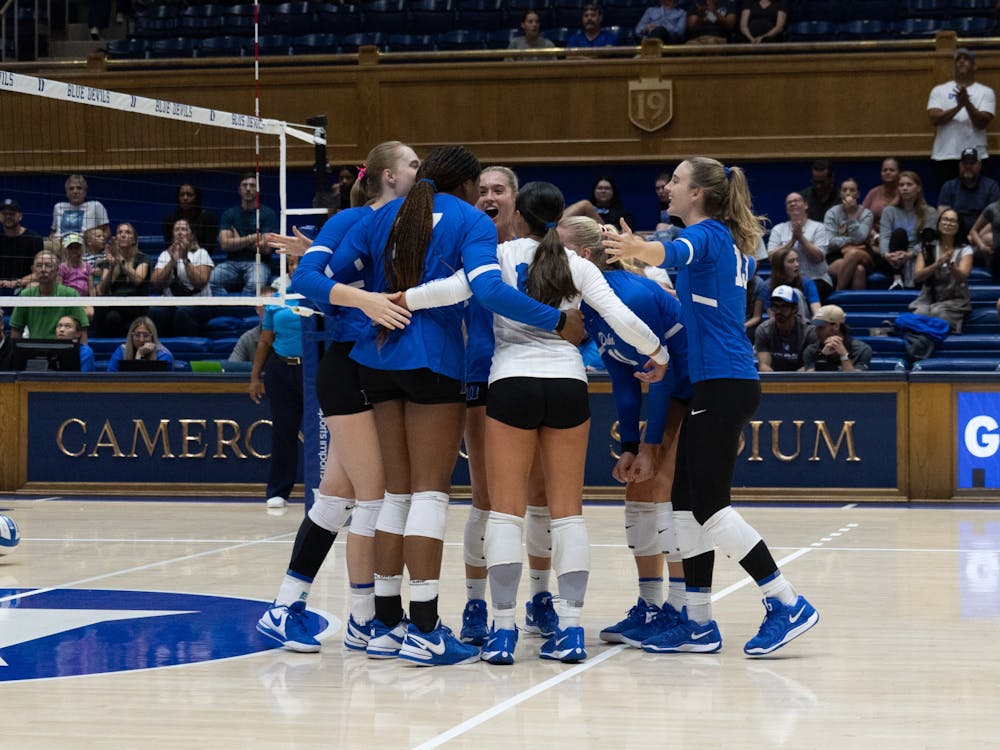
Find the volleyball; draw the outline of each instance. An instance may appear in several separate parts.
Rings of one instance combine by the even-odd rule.
[[[16,548],[20,541],[18,529],[13,519],[5,515],[0,515],[0,558],[11,553]]]

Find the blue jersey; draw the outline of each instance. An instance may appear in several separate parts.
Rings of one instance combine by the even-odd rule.
[[[688,342],[682,319],[683,312],[679,302],[654,281],[627,271],[615,270],[603,272],[608,284],[625,305],[653,330],[669,353],[670,359],[666,376],[660,382],[649,384],[645,443],[661,444],[664,432],[669,399],[691,400],[692,390],[688,369]],[[641,370],[648,358],[615,334],[607,322],[588,305],[582,304],[581,309],[588,334],[597,342],[599,352],[612,381],[614,399],[619,421],[619,431],[622,442],[638,442],[642,384],[633,374]]]
[[[332,340],[343,342],[356,341],[359,332],[370,325],[363,312],[355,308],[329,305],[329,294],[335,283],[362,284],[362,274],[355,264],[349,264],[342,268],[336,264],[337,249],[359,222],[374,213],[370,207],[358,207],[340,211],[326,221],[310,248],[300,260],[293,277],[293,284],[296,290],[316,305],[325,315],[324,330],[330,332]]]
[[[265,306],[261,330],[274,332],[274,340],[272,346],[274,352],[281,357],[302,357],[301,318],[287,306],[283,306],[279,304],[269,304]]]
[[[465,313],[466,335],[466,371],[465,382],[470,383],[488,382],[494,349],[493,314],[482,306],[476,298],[472,297],[467,302]]]
[[[495,226],[488,216],[463,200],[449,194],[437,193],[434,197],[434,227],[425,259],[422,283],[451,276],[459,269],[464,269],[474,295],[485,308],[520,322],[547,330],[554,330],[560,320],[560,311],[536,301],[504,283],[496,255],[497,237]],[[457,380],[465,380],[465,344],[462,333],[462,303],[450,306],[416,311],[405,329],[391,332],[383,341],[378,341],[378,328],[370,326],[360,333],[351,355],[360,364],[377,369],[392,370],[427,369]],[[349,252],[340,262],[351,263],[355,257],[363,261],[367,288],[372,291],[386,291],[388,287],[383,261],[383,252],[395,218],[404,199],[400,198],[388,204],[360,223],[345,241]]]
[[[745,330],[747,282],[753,272],[753,259],[739,252],[728,229],[717,220],[707,219],[683,229],[677,239],[664,245],[666,255],[662,267],[677,269],[676,290],[682,306],[682,318],[688,337],[690,378],[693,383],[711,379],[759,379],[751,344]]]

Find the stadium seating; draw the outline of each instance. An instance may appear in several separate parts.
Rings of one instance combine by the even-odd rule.
[[[964,358],[935,356],[915,363],[912,369],[916,372],[994,372],[1000,369],[1000,359],[995,357],[989,358]]]
[[[360,10],[355,5],[338,5],[330,3],[323,3],[316,11],[316,27],[313,31],[331,33],[341,36],[361,32],[363,23]]]
[[[456,50],[478,50],[485,49],[486,45],[485,36],[483,32],[475,30],[466,30],[465,29],[446,32],[437,35],[435,43],[436,47],[439,51]]]
[[[437,34],[456,29],[456,19],[453,7],[452,0],[415,0],[407,4],[409,15],[406,33],[417,35]]]

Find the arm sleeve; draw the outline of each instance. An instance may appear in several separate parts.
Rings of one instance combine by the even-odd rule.
[[[649,16],[653,9],[649,7],[644,13],[636,25],[635,30],[636,36],[642,36],[642,33],[645,27],[649,22]]]
[[[574,279],[578,281],[582,297],[597,313],[601,315],[618,335],[642,354],[649,356],[661,345],[659,339],[648,326],[617,297],[601,273],[593,263],[572,255],[569,261],[574,273]],[[666,348],[662,348],[661,354],[666,354]]]
[[[622,443],[638,442],[640,437],[639,421],[641,405],[641,382],[633,376],[633,368],[607,355],[602,357],[612,383],[612,394],[619,423],[619,438]]]
[[[976,107],[981,111],[987,112],[992,115],[996,115],[995,93],[993,89],[987,86],[982,98],[982,106]]]
[[[160,361],[165,361],[172,364],[174,362],[174,358],[170,350],[161,344],[158,347],[156,353],[156,359]]]
[[[553,331],[559,323],[561,312],[557,309],[539,302],[503,282],[497,255],[496,230],[489,218],[484,214],[476,221],[470,228],[462,249],[463,264],[471,288],[478,301],[488,310],[524,324],[534,326],[547,331]]]
[[[406,295],[406,305],[412,311],[433,307],[440,307],[453,305],[464,301],[473,295],[464,270],[461,269],[451,276],[443,279],[437,279],[407,290]]]
[[[359,263],[363,264],[360,257],[361,240],[366,222],[351,211],[333,216],[326,222],[310,248],[301,259],[293,277],[294,288],[309,299],[319,303],[328,303],[331,290],[337,283],[338,272],[341,279],[349,273],[354,273]]]
[[[807,277],[802,277],[803,291],[806,300],[810,305],[814,303],[819,304],[820,300],[817,287],[812,279]]]
[[[666,422],[666,415],[670,399],[674,386],[674,380],[668,369],[667,376],[659,382],[650,384],[648,389],[646,414],[647,420],[644,442],[653,445],[658,445],[662,443]]]
[[[823,223],[828,233],[830,238],[828,245],[829,250],[838,250],[848,243],[848,238],[844,235],[840,235],[837,219],[839,213],[837,205],[829,209],[825,214]]]

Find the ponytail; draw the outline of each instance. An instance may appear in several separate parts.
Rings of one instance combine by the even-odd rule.
[[[514,206],[525,221],[532,236],[540,238],[527,274],[525,291],[528,295],[545,304],[558,308],[564,300],[575,296],[579,293],[572,279],[566,250],[556,230],[556,224],[561,216],[565,205],[562,194],[555,185],[545,182],[530,182],[520,189]]]
[[[721,222],[730,230],[738,249],[743,255],[755,255],[767,217],[754,214],[751,195],[745,173],[740,167],[726,167],[716,160],[705,157],[693,157],[687,160],[691,168],[690,185],[703,189],[705,215]]]

